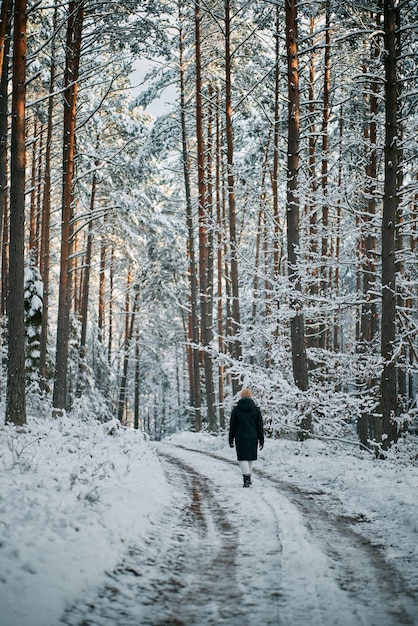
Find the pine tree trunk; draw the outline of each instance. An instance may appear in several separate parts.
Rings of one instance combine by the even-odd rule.
[[[9,66],[9,55],[11,36],[11,24],[12,20],[11,11],[11,3],[8,3],[9,10],[8,10],[6,26],[6,33],[4,41],[4,59],[2,67],[0,86],[0,223],[1,259],[1,316],[5,315],[7,306],[8,274],[9,263],[8,254],[9,250],[8,245],[8,240],[9,236],[8,231],[9,222],[8,217],[8,164],[7,160],[8,146],[8,88]]]
[[[279,144],[280,130],[279,126],[280,122],[279,113],[280,81],[280,44],[281,38],[279,4],[277,3],[276,7],[275,26],[275,49],[274,100],[273,144],[272,190],[274,227],[273,240],[273,274],[275,282],[278,278],[280,269],[280,238],[279,205],[278,182],[279,158]],[[267,156],[268,149],[265,153]],[[262,189],[265,189],[263,184]]]
[[[12,2],[9,2],[9,0],[2,0],[1,4],[0,15],[0,77],[2,73],[3,64],[8,52],[8,46],[6,42],[8,27],[8,22],[10,15],[10,11]]]
[[[328,130],[330,111],[329,103],[331,70],[330,65],[330,0],[326,0],[325,44],[324,57],[324,75],[323,98],[323,110],[321,132],[322,139],[321,146],[321,178],[322,200],[322,226],[321,249],[321,295],[326,298],[330,290],[328,270],[329,246],[329,211],[328,188]],[[319,335],[319,347],[329,349],[329,328],[327,323],[321,323]]]
[[[205,346],[211,346],[213,339],[213,307],[214,285],[214,253],[213,246],[214,242],[213,231],[213,119],[213,90],[211,84],[209,84],[207,127],[206,166],[206,179],[207,183],[206,204],[206,218],[208,227],[207,234],[207,243],[208,247],[207,254],[207,304],[206,321]],[[208,427],[210,432],[218,432],[218,426],[213,361],[210,353],[205,350],[205,376],[207,388],[208,420]],[[210,377],[210,383],[208,387],[208,373]]]
[[[59,295],[57,334],[55,375],[53,401],[54,409],[67,409],[67,384],[68,350],[70,323],[71,285],[71,223],[74,193],[73,189],[75,156],[76,100],[77,102],[78,80],[84,12],[84,0],[70,0],[69,5],[69,17],[67,25],[66,62],[65,74],[64,111],[63,181],[62,206],[61,241]]]
[[[29,226],[29,253],[34,259],[36,255],[35,244],[36,246],[36,191],[37,185],[36,181],[37,173],[37,154],[38,132],[38,119],[35,114],[33,125],[32,159],[31,168],[31,179],[30,188],[31,186],[30,201]]]
[[[231,332],[232,342],[231,354],[235,360],[239,361],[242,355],[241,342],[238,336],[240,329],[240,318],[238,258],[238,246],[236,232],[235,180],[234,177],[234,152],[232,118],[232,111],[231,52],[231,33],[230,0],[225,0],[225,128],[227,147],[227,185],[228,207],[230,250],[230,271],[232,306]],[[240,381],[235,375],[232,379],[233,391],[234,394],[238,393]]]
[[[318,235],[318,221],[316,201],[317,188],[316,173],[316,146],[315,105],[315,59],[316,55],[313,41],[315,22],[314,17],[310,17],[310,33],[312,41],[311,43],[312,49],[311,53],[309,79],[309,115],[310,121],[309,125],[308,152],[309,156],[308,161],[309,183],[311,198],[307,208],[309,219],[309,248],[308,252],[309,256],[311,270],[310,271],[312,278],[310,282],[309,293],[314,300],[318,294],[318,274],[317,265],[318,243],[317,239]],[[308,321],[307,340],[309,347],[318,347],[319,343],[319,336],[317,323]]]
[[[102,235],[101,241],[100,252],[99,286],[98,311],[98,341],[103,344],[104,341],[105,317],[105,298],[106,276],[106,250],[105,235]]]
[[[224,310],[223,275],[223,242],[222,242],[225,225],[222,216],[222,166],[221,143],[222,138],[220,114],[220,95],[218,89],[216,100],[216,120],[215,124],[216,128],[216,172],[215,176],[216,196],[216,213],[217,235],[217,321],[218,343],[219,354],[223,354],[225,350],[225,346],[224,337],[225,333],[224,326]],[[224,405],[225,397],[225,365],[221,361],[218,371],[218,389],[219,419],[220,429],[224,430],[226,425],[225,418],[225,409]]]
[[[396,276],[395,253],[395,232],[397,213],[398,192],[397,188],[398,164],[398,109],[397,86],[397,60],[395,26],[396,22],[396,12],[394,0],[384,0],[385,67],[385,172],[382,229],[382,309],[381,332],[381,352],[383,363],[383,369],[381,379],[381,407],[383,420],[382,427],[385,438],[382,445],[385,450],[396,440],[396,434],[394,418],[397,412],[396,371],[396,366],[394,358],[394,349],[396,334]]]
[[[397,228],[395,232],[395,246],[399,256],[396,265],[395,270],[398,276],[404,277],[405,273],[405,258],[403,249],[404,245],[404,231],[402,225],[404,221],[404,217],[402,207],[403,203],[402,198],[402,191],[404,188],[404,153],[403,149],[404,141],[404,123],[402,119],[398,121],[398,139],[397,143],[398,153],[398,161],[397,165],[398,169],[397,184],[398,193],[397,204]],[[400,360],[401,362],[397,369],[397,397],[403,404],[405,410],[408,402],[407,357],[407,342],[402,341]],[[398,9],[395,14],[396,42],[396,50],[397,58],[402,58],[402,47],[400,17],[400,12]],[[397,298],[397,311],[401,312],[407,315],[407,296],[405,288],[403,292],[399,292]],[[397,96],[400,102],[402,99],[402,95],[403,83],[400,83],[397,90]],[[401,407],[399,405],[397,409],[398,413]],[[401,66],[398,71],[402,74]]]
[[[208,287],[209,253],[207,230],[207,187],[205,177],[205,147],[203,131],[203,106],[201,69],[202,71],[200,23],[201,19],[200,8],[200,0],[195,1],[195,46],[196,68],[196,123],[198,179],[199,217],[199,281],[200,289],[201,335],[203,347],[203,351],[207,408],[207,417],[209,430],[216,431],[216,403],[213,376],[213,366],[210,351],[210,345],[213,335],[209,317],[210,305],[210,296]]]
[[[292,293],[290,304],[292,312],[290,324],[291,336],[293,376],[296,386],[303,391],[308,388],[308,375],[305,342],[305,334],[301,300],[299,295],[301,288],[298,269],[299,227],[299,213],[300,209],[298,184],[300,128],[299,74],[298,55],[297,28],[297,13],[296,0],[285,0],[287,65],[288,71],[288,97],[289,98],[287,168],[287,237],[288,273]]]
[[[81,360],[85,357],[87,334],[88,306],[89,304],[90,277],[93,237],[93,216],[97,186],[97,169],[99,165],[99,161],[95,161],[95,170],[93,174],[90,202],[89,221],[88,228],[86,252],[85,256],[83,276],[83,289],[81,311],[81,330],[80,353]]]
[[[112,359],[113,330],[113,302],[114,280],[114,266],[115,254],[113,244],[111,250],[111,254],[109,270],[109,291],[108,324],[108,362],[110,366]]]
[[[340,264],[341,242],[341,197],[339,194],[337,204],[336,228],[335,241],[335,258],[336,260],[334,274],[334,286],[335,292],[338,296],[340,292]],[[344,123],[342,105],[340,109],[339,126],[339,153],[338,176],[338,189],[341,190],[343,173],[342,162],[343,138]],[[336,311],[334,315],[333,336],[333,347],[335,352],[340,351],[340,323],[338,315]]]
[[[125,321],[124,344],[123,363],[121,381],[119,390],[118,411],[118,418],[122,423],[125,408],[126,390],[127,375],[129,356],[129,342],[130,344],[129,331],[130,305],[130,292],[132,284],[132,271],[130,266],[128,270],[126,291],[125,300]]]
[[[72,307],[75,317],[79,319],[81,318],[81,308],[83,277],[82,269],[78,269],[83,267],[85,261],[80,251],[80,248],[84,247],[85,233],[78,230],[77,226],[74,223],[74,206],[72,205],[71,213],[70,238],[70,247],[71,261],[68,270],[70,272],[69,281],[69,290],[70,312]],[[82,240],[80,245],[81,238]]]
[[[8,371],[6,413],[6,421],[21,425],[26,423],[25,380],[25,335],[24,312],[24,255],[25,233],[25,175],[26,159],[25,136],[25,100],[26,38],[26,0],[15,0],[14,13],[12,114],[11,157],[10,218],[10,256],[9,279],[13,288],[9,290],[7,303],[8,323]]]
[[[135,343],[135,371],[134,394],[134,429],[139,429],[140,413],[140,364],[139,335],[139,331],[138,328],[136,332]]]
[[[363,294],[366,301],[362,308],[361,319],[361,338],[367,345],[372,342],[377,331],[377,312],[374,294],[375,290],[376,276],[377,241],[374,229],[374,223],[376,212],[377,168],[377,126],[376,119],[378,111],[378,102],[377,97],[378,87],[375,79],[370,86],[370,96],[369,100],[370,120],[366,134],[367,153],[366,157],[367,163],[366,170],[367,186],[366,190],[368,199],[367,214],[364,219],[367,223],[364,241],[363,286]],[[372,62],[376,62],[381,51],[375,37],[372,43],[371,56]]]
[[[265,231],[264,227],[266,220],[266,210],[265,206],[266,200],[266,178],[268,163],[269,153],[268,144],[264,151],[264,157],[262,171],[262,175],[260,187],[261,191],[260,193],[257,226],[254,269],[253,287],[252,320],[255,320],[257,316],[257,305],[260,299],[260,268],[261,246]],[[277,246],[279,242],[278,240],[279,230],[275,230],[274,235],[275,240],[277,234]],[[252,353],[250,356],[250,363],[254,364],[254,357]],[[279,262],[276,269],[279,270]],[[274,179],[274,172],[271,177]],[[274,186],[273,179],[271,184]],[[276,250],[279,251],[279,246]]]
[[[188,272],[190,299],[189,324],[189,345],[188,349],[189,369],[189,382],[190,404],[192,408],[192,417],[194,425],[196,431],[200,431],[202,426],[200,382],[199,337],[198,299],[196,260],[194,236],[193,211],[190,176],[190,164],[187,135],[186,114],[184,47],[183,18],[179,7],[179,21],[180,25],[179,40],[180,70],[180,112],[181,116],[183,171],[186,201],[186,219],[188,235],[187,244],[187,251],[189,262]]]
[[[43,283],[43,306],[42,325],[40,341],[40,361],[39,366],[40,372],[41,384],[46,385],[46,380],[48,340],[49,310],[50,274],[50,231],[51,209],[51,158],[53,127],[55,72],[55,35],[57,23],[57,5],[55,4],[53,20],[53,25],[54,33],[51,43],[51,60],[49,82],[48,115],[47,120],[47,131],[45,153],[44,180],[42,206],[41,235],[40,258],[40,271]]]
[[[375,298],[377,271],[376,263],[377,253],[377,240],[375,232],[377,180],[377,124],[378,102],[377,97],[378,87],[375,79],[370,84],[368,99],[369,115],[369,122],[364,131],[366,168],[366,183],[367,211],[361,218],[365,234],[362,233],[360,259],[363,301],[359,326],[358,351],[364,353],[369,352],[377,331],[377,308]],[[358,424],[358,432],[361,445],[368,448],[374,436],[374,427],[375,417],[367,410],[360,416]],[[374,37],[371,44],[371,68],[363,67],[366,75],[371,73],[380,55],[380,49],[377,38]],[[369,389],[375,386],[376,380],[371,379],[364,381],[358,381]],[[378,29],[380,17],[378,13],[376,18]]]
[[[36,188],[36,194],[35,213],[36,217],[35,224],[35,243],[36,241],[35,250],[36,250],[35,259],[36,264],[39,268],[40,262],[41,229],[42,212],[41,214],[43,176],[44,162],[44,146],[43,142],[44,138],[44,127],[42,123],[41,126],[39,136],[39,156],[37,165]]]
[[[119,394],[118,407],[118,418],[122,423],[126,403],[129,355],[130,348],[132,341],[136,314],[138,309],[139,299],[139,291],[136,291],[132,308],[130,310],[130,289],[132,282],[132,274],[130,269],[128,275],[128,277],[125,312],[125,336],[122,375]]]

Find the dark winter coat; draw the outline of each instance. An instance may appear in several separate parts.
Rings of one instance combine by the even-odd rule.
[[[232,411],[230,420],[229,441],[230,446],[232,447],[235,439],[235,444],[238,461],[249,460],[257,460],[257,445],[259,441],[261,448],[264,444],[264,437],[262,416],[260,410],[251,398],[241,398]]]

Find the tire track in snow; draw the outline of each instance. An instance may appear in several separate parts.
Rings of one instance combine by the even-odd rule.
[[[271,476],[257,469],[255,475],[259,478],[254,486],[259,498],[275,510],[279,525],[280,538],[283,549],[280,578],[280,615],[276,624],[301,626],[309,622],[310,626],[397,626],[418,624],[418,601],[416,590],[407,589],[400,573],[384,557],[380,549],[355,530],[351,521],[336,517],[317,498],[324,494],[317,492],[306,492],[292,484]],[[234,467],[236,462],[215,453],[190,449],[184,446],[174,446],[192,458],[201,459],[194,464],[202,472],[202,460],[206,457]],[[253,506],[257,506],[256,498]]]
[[[175,495],[173,506],[155,525],[152,533],[141,547],[130,547],[125,558],[114,571],[108,573],[104,587],[98,590],[90,589],[79,603],[68,608],[60,623],[69,626],[211,626],[219,625],[236,626],[254,626],[237,607],[245,607],[248,602],[242,586],[236,578],[237,533],[226,512],[219,503],[210,481],[180,459],[163,454],[162,461]]]
[[[82,603],[68,609],[61,623],[71,626],[241,626],[340,626],[389,626],[412,625],[417,614],[416,596],[404,589],[401,577],[385,560],[379,550],[355,532],[348,522],[334,517],[317,499],[321,494],[309,493],[257,470],[252,489],[242,489],[236,462],[216,454],[168,444],[156,444],[157,449],[173,490],[173,505],[155,524],[144,545],[130,547],[123,562],[109,574],[102,590],[88,590]]]
[[[252,626],[260,624],[264,626],[276,626],[278,622],[278,573],[280,569],[280,542],[276,541],[276,546],[270,546],[263,561],[260,557],[260,543],[253,531],[258,521],[258,511],[240,509],[242,490],[237,490],[235,480],[231,490],[235,495],[235,502],[231,511],[231,499],[225,499],[219,492],[219,484],[196,470],[193,465],[159,447],[158,452],[163,459],[169,462],[171,467],[180,468],[198,488],[197,492],[192,488],[193,499],[199,500],[198,514],[206,521],[206,534],[200,538],[204,541],[191,547],[191,561],[184,564],[183,574],[187,579],[191,573],[195,576],[197,570],[201,573],[198,585],[189,584],[188,588],[178,601],[172,598],[180,608],[176,616],[184,626]],[[267,524],[277,524],[275,513],[271,510]],[[265,588],[266,575],[269,580],[268,591]],[[168,477],[172,474],[169,468]]]

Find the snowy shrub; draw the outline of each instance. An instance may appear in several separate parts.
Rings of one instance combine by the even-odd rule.
[[[43,302],[43,283],[38,269],[35,265],[35,261],[31,258],[27,264],[25,270],[24,282],[25,312],[26,344],[26,372],[28,381],[38,383],[39,377],[40,341],[42,326]]]

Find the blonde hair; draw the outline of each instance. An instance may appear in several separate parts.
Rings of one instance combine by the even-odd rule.
[[[240,397],[241,395],[241,398],[251,398],[252,396],[252,394],[250,390],[251,389],[245,388],[241,391]]]

